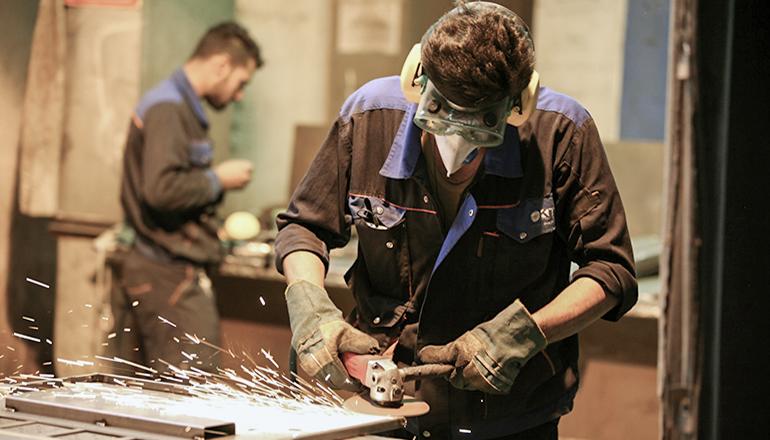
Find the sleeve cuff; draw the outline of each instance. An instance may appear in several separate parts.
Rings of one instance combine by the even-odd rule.
[[[572,276],[572,280],[582,277],[587,277],[592,279],[599,283],[608,295],[610,295],[618,299],[618,304],[601,318],[610,321],[617,321],[634,306],[637,301],[638,295],[638,289],[636,280],[624,270],[620,270],[624,273],[618,273],[612,264],[607,264],[600,262],[593,262],[575,271]]]
[[[301,251],[306,251],[317,255],[321,260],[327,274],[329,267],[329,253],[326,244],[311,232],[300,225],[296,224],[290,224],[281,230],[276,238],[275,245],[276,258],[275,265],[279,273],[283,274],[283,268],[282,263],[284,258],[292,252]]]
[[[220,196],[222,192],[222,188],[221,183],[218,177],[212,169],[207,169],[205,174],[209,181],[210,186],[212,191],[212,195],[210,198],[210,202],[216,201]]]

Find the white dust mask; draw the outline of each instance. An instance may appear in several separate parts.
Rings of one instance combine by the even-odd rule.
[[[459,134],[451,134],[442,136],[434,135],[440,156],[447,171],[447,177],[449,177],[459,169],[461,168],[465,161],[472,152],[479,147],[472,144]]]

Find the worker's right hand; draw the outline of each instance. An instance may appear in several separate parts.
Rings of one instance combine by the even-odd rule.
[[[221,162],[213,170],[219,180],[223,190],[240,189],[244,187],[250,182],[253,169],[252,163],[244,159],[232,159]]]
[[[419,351],[418,356],[421,362],[428,364],[447,364],[455,366],[456,370],[448,377],[452,385],[460,389],[481,391],[490,394],[508,394],[522,366],[535,355],[546,347],[547,343],[545,335],[521,301],[517,300],[491,319],[478,325],[448,344],[437,346],[426,346]]]
[[[292,333],[292,346],[296,351],[299,364],[303,371],[333,388],[359,391],[360,383],[349,376],[340,359],[339,352],[349,352],[360,354],[373,354],[378,352],[378,343],[376,339],[356,329],[342,319],[342,313],[332,302],[323,288],[304,280],[290,283],[285,292]]]

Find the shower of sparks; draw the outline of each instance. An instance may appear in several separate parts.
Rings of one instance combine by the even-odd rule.
[[[266,304],[266,303],[263,297],[261,296],[260,295],[259,300],[262,306],[265,306]]]
[[[261,349],[262,354],[266,357],[265,358],[269,360],[273,365],[276,369],[279,369],[280,368],[276,362],[275,361],[271,353],[268,352],[263,349]]]
[[[35,342],[40,342],[42,341],[38,338],[29,336],[15,332],[14,331],[13,335],[19,338]]]
[[[188,333],[185,333],[185,335],[191,342],[195,344],[200,344],[202,340],[195,335],[192,335]]]
[[[87,308],[91,308],[94,307],[90,304],[87,303],[83,305]]]
[[[137,368],[142,369],[151,373],[157,374],[159,372],[152,368],[144,366],[140,364],[120,358],[116,356],[110,358],[98,355],[93,356],[98,359],[113,362],[120,363],[131,366]]]
[[[139,305],[139,301],[137,300],[136,300],[132,302],[132,306],[135,307]]]
[[[158,314],[158,319],[162,321],[164,323],[169,325],[173,327],[178,327],[174,323],[159,315]]]
[[[50,288],[50,286],[49,285],[33,279],[28,277],[26,277],[26,281],[39,286],[46,288]]]
[[[35,331],[39,330],[39,327],[37,326],[29,326],[27,327],[31,330],[35,330]]]
[[[71,360],[63,358],[57,358],[57,361],[62,363],[66,365],[83,367],[81,366],[93,366],[94,364],[95,363],[89,361],[75,360]]]
[[[458,429],[459,432],[465,434],[470,434],[472,431],[469,429],[459,428],[461,429]]]
[[[35,322],[35,319],[27,316],[22,316],[22,319],[32,322]]]
[[[52,345],[52,340],[51,340],[47,338],[45,339],[46,343],[49,343],[47,344]]]
[[[84,372],[90,372],[96,366],[111,365],[113,371],[120,371],[123,377],[112,377],[113,385],[92,383],[63,383],[52,375],[38,372],[0,379],[21,392],[53,388],[52,393],[73,392],[80,398],[90,401],[95,397],[104,398],[105,393],[119,405],[127,407],[134,405],[139,408],[151,407],[164,412],[167,404],[185,414],[206,417],[220,415],[224,418],[238,417],[239,431],[245,424],[246,432],[260,432],[284,422],[292,426],[292,431],[300,432],[306,429],[305,418],[312,416],[322,428],[335,415],[340,415],[339,419],[364,417],[342,408],[343,398],[320,382],[307,381],[295,373],[284,374],[269,350],[259,349],[266,362],[243,351],[238,355],[231,349],[222,348],[194,334],[184,333],[183,340],[173,336],[174,341],[187,348],[179,351],[186,360],[182,365],[174,365],[161,359],[149,362],[154,368],[117,357],[99,356],[80,356],[76,359],[57,358],[58,363],[75,367],[84,367]],[[192,399],[183,405],[175,396],[161,402],[151,400],[159,397],[146,397],[143,388],[150,385],[152,389],[159,384]],[[231,357],[239,368],[214,367],[206,364],[210,350]],[[253,415],[255,408],[265,411],[271,423],[258,422]],[[40,343],[41,339],[14,332],[14,336]],[[159,315],[158,320],[173,327],[177,325]],[[114,339],[117,332],[107,334],[106,339]],[[20,365],[14,375],[19,374],[24,365]],[[132,328],[124,327],[123,332],[130,332]],[[53,363],[49,361],[42,364],[49,367]],[[44,339],[48,344],[52,344],[51,339]],[[32,318],[24,319],[35,322]]]

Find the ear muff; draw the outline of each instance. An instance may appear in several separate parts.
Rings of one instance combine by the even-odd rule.
[[[536,108],[539,89],[539,76],[538,72],[533,70],[528,86],[521,93],[519,101],[520,108],[518,110],[515,105],[507,121],[508,123],[517,127],[523,125],[529,118]]]
[[[401,89],[406,99],[410,102],[419,104],[422,85],[416,81],[422,75],[421,56],[421,44],[414,45],[407,56],[402,68],[400,77]]]

